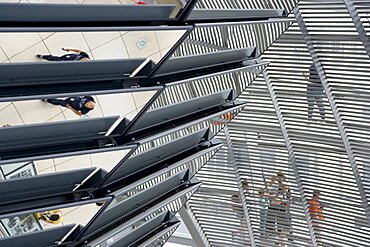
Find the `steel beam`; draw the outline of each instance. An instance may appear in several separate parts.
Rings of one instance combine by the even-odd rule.
[[[196,245],[196,247],[209,247],[211,246],[206,237],[202,229],[196,221],[194,216],[192,214],[191,209],[187,206],[188,204],[187,202],[179,211],[180,217],[187,228],[193,239]]]
[[[343,0],[353,21],[359,35],[367,53],[370,58],[370,40],[366,33],[366,31],[364,27],[358,12],[353,2],[353,0]]]
[[[307,201],[304,194],[303,185],[302,181],[300,177],[299,170],[297,164],[295,155],[289,135],[278,103],[277,98],[273,89],[272,82],[270,79],[267,71],[264,71],[263,73],[273,104],[282,132],[288,152],[290,163],[292,168],[297,182],[297,186],[299,191],[306,219],[308,224],[309,230],[311,237],[312,243],[314,247],[318,247],[316,238],[310,215]]]
[[[247,203],[245,199],[245,195],[242,183],[242,181],[236,160],[234,152],[233,144],[227,126],[224,126],[224,131],[228,148],[228,159],[233,167],[235,171],[236,176],[239,189],[239,196],[242,203],[243,209],[245,216],[251,245],[251,247],[256,247],[256,242],[254,238],[254,234],[253,231],[251,218],[249,214],[249,211]]]

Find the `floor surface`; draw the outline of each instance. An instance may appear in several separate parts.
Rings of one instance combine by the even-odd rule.
[[[158,62],[182,35],[184,31],[138,31],[134,32],[119,31],[115,32],[82,32],[60,33],[0,33],[0,63],[36,62],[41,60],[34,55],[43,54],[62,55],[66,53],[60,48],[76,48],[86,51],[92,59],[135,58],[148,57]],[[13,126],[20,125],[58,121],[66,121],[81,118],[68,109],[48,104],[39,100],[29,100],[31,101],[0,102],[0,125],[9,124]],[[116,115],[125,116],[132,119],[153,95],[153,91],[145,92],[94,96],[98,106],[89,113],[90,118]],[[39,174],[51,173],[88,167],[100,167],[109,170],[123,158],[127,151],[115,152],[36,161],[35,162]],[[86,224],[100,208],[93,204],[64,210],[64,219],[61,224],[77,223]],[[2,2],[35,3],[73,3],[77,4],[96,3],[126,4],[135,2],[128,0],[22,0],[0,0]],[[139,48],[138,41],[144,42],[146,46]],[[45,228],[52,225],[44,224]]]

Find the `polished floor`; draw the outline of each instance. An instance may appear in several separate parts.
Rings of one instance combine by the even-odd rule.
[[[37,62],[42,61],[34,56],[38,54],[45,54],[62,55],[66,53],[61,48],[76,48],[86,51],[92,59],[139,58],[149,58],[157,62],[162,58],[183,33],[183,31],[119,31],[115,32],[87,32],[33,33],[0,33],[0,63]],[[0,125],[8,124],[12,126],[39,123],[71,120],[81,118],[68,109],[48,104],[39,100],[28,100],[30,101],[0,102]],[[153,95],[153,91],[145,92],[94,96],[97,103],[96,108],[88,114],[90,118],[119,115],[132,119]],[[128,151],[87,155],[35,161],[38,174],[58,172],[88,167],[101,167],[109,171]],[[95,204],[64,209],[64,218],[62,224],[77,223],[86,224],[99,209]],[[134,1],[112,0],[43,0],[23,1],[0,0],[2,2],[38,3],[42,2],[47,3],[108,3],[117,4],[134,3]],[[51,227],[46,222],[43,227]]]

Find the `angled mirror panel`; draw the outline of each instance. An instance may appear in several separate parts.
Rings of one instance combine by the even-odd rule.
[[[106,203],[111,198],[103,198],[99,201],[92,200],[90,204],[78,205],[58,205],[51,208],[40,208],[31,212],[21,212],[17,215],[7,217],[0,220],[0,224],[5,228],[8,236],[21,236],[33,232],[41,234],[50,229],[60,228],[61,226],[73,224],[79,226],[76,228],[71,230],[67,235],[62,238],[62,240],[58,239],[58,241],[70,241],[71,237],[74,240],[81,231],[80,225],[84,225],[95,216],[100,209],[101,209],[99,205]]]
[[[202,118],[199,118],[195,120],[159,133],[148,137],[146,137],[140,140],[140,144],[135,151],[135,155],[150,149],[159,145],[162,145],[169,142],[174,140],[183,136],[187,136],[192,133],[208,128],[210,129],[209,134],[216,135],[242,110],[246,107],[246,104],[240,103],[235,106],[222,111],[217,112]]]
[[[111,243],[111,236],[120,236],[125,235],[129,233],[133,230],[149,221],[164,212],[170,212],[174,214],[179,210],[195,191],[199,188],[200,184],[195,184],[197,185],[192,185],[187,188],[176,193],[166,198],[160,202],[152,206],[141,212],[135,216],[125,221],[121,224],[113,227],[104,232],[97,235],[92,235],[88,241],[91,246],[97,246],[98,244]]]
[[[217,144],[218,140],[213,139],[212,142],[215,142],[215,146],[209,147],[175,163],[168,165],[160,170],[138,180],[128,185],[123,188],[118,190],[113,193],[115,195],[123,195],[127,198],[139,193],[144,190],[149,188],[178,173],[189,169],[193,174],[197,173],[203,165],[207,163],[209,159],[211,159],[216,152],[221,148],[222,144]]]
[[[75,29],[68,31],[59,30],[47,32],[42,30],[11,32],[0,32],[0,44],[2,48],[0,55],[0,101],[44,98],[43,95],[58,95],[63,94],[68,97],[72,93],[82,93],[87,96],[97,92],[113,90],[142,91],[144,88],[138,88],[139,84],[143,87],[157,87],[156,82],[144,83],[138,82],[146,79],[154,68],[176,44],[181,42],[192,27],[166,27],[153,28],[112,28],[105,31],[98,28],[80,32]],[[12,40],[23,40],[15,47]],[[69,47],[63,47],[66,42]],[[3,53],[5,57],[3,62]]]
[[[110,127],[119,117],[106,117],[108,118],[85,119],[43,124],[36,124],[21,126],[12,126],[0,129],[0,138],[8,143],[0,143],[0,151],[1,163],[14,159],[28,157],[28,160],[33,159],[30,157],[43,156],[49,156],[53,154],[57,154],[83,150],[96,149],[100,147],[105,147],[114,146],[111,140],[103,136],[108,131]],[[99,144],[98,139],[106,140]]]
[[[179,191],[185,190],[188,188],[194,188],[199,186],[200,182],[194,178],[192,180],[189,171],[184,171],[144,191],[126,199],[126,198],[119,195],[115,196],[113,201],[107,205],[104,211],[102,212],[85,228],[83,234],[79,237],[83,239],[90,238],[100,231],[109,230],[109,226],[112,226],[123,220],[127,220],[141,213],[144,208],[148,208],[160,202],[165,204],[165,199],[168,199]]]
[[[161,230],[154,235],[149,238],[149,239],[142,243],[143,246],[154,247],[159,246],[163,246],[169,239],[180,225],[180,222],[176,224],[172,224],[172,225]]]
[[[261,60],[249,60],[244,62],[243,61],[244,67],[223,72],[219,72],[203,76],[201,76],[182,81],[176,82],[168,83],[162,93],[158,96],[150,107],[150,109],[154,109],[173,104],[194,98],[232,88],[235,90],[236,95],[238,95],[249,86],[252,81],[265,69],[268,64],[268,62]]]
[[[17,163],[8,163],[0,164],[0,179],[14,179],[25,178],[33,176],[73,171],[76,169],[89,169],[94,167],[98,168],[97,171],[104,170],[109,172],[123,159],[133,150],[127,149],[123,149],[119,147],[114,148],[116,149],[98,150],[102,152],[91,153],[71,156],[66,155],[59,157],[60,156],[43,159],[34,159],[36,160]]]
[[[60,143],[71,142],[82,140],[98,138],[104,135],[114,123],[119,119],[118,115],[113,117],[109,117],[90,119],[73,120],[64,122],[58,122],[39,124],[33,124],[22,126],[11,126],[0,130],[0,138],[4,143],[0,143],[0,150],[15,149],[31,146],[41,146]]]
[[[150,141],[154,141],[160,143],[163,139],[166,142],[170,140],[178,134],[180,135],[174,138],[181,136],[186,135],[205,128],[210,128],[213,134],[215,135],[225,127],[246,105],[238,101],[234,107],[230,106],[225,106],[226,110],[221,111],[217,112],[213,112],[208,115],[201,115],[201,117],[189,122],[180,122],[181,124],[170,129],[166,129],[158,133],[154,132],[153,135],[145,136],[138,140],[141,144],[135,152],[140,152],[152,147]]]
[[[113,236],[114,242],[111,246],[113,247],[126,246],[141,246],[149,240],[156,236],[157,236],[158,232],[162,232],[164,230],[168,231],[178,227],[177,226],[181,223],[177,219],[172,213],[168,212],[163,212],[157,216],[153,219],[147,222],[135,229],[127,235],[117,236]]]
[[[11,101],[0,102],[0,127],[6,127],[23,125],[60,122],[74,120],[103,118],[104,117],[110,118],[119,116],[115,123],[123,123],[122,128],[126,128],[129,122],[134,119],[138,112],[142,110],[156,95],[157,91],[164,87],[160,86],[147,90],[127,91],[123,89],[94,92],[94,94],[88,94],[88,92],[78,93],[74,92],[61,94],[56,94],[37,96],[31,96],[12,98]],[[93,102],[93,108],[85,104],[89,102]]]
[[[289,12],[291,8],[291,3],[251,3],[226,3],[221,4],[213,3],[206,3],[199,1],[167,0],[160,0],[156,1],[147,0],[138,2],[138,5],[121,2],[114,4],[87,4],[84,2],[80,4],[63,3],[59,4],[47,3],[36,3],[30,4],[6,2],[1,4],[4,13],[0,20],[6,24],[17,24],[19,27],[21,22],[25,27],[33,25],[31,24],[26,25],[24,22],[28,22],[41,24],[45,26],[57,26],[58,22],[65,21],[65,26],[82,25],[87,25],[92,23],[96,25],[101,25],[101,23],[118,24],[130,26],[135,25],[159,25],[151,23],[155,21],[168,22],[172,20],[187,21],[198,20],[199,11],[206,9],[213,14],[207,13],[199,19],[208,21],[229,20],[241,19],[244,20],[267,19],[273,17],[278,17],[282,15],[283,10]],[[231,14],[222,12],[217,10],[224,8],[216,5],[223,5],[227,6],[236,13]],[[27,15],[17,16],[21,12],[31,12]],[[79,15],[82,12],[87,13],[83,16]],[[101,11],[108,13],[112,14],[102,14]],[[295,2],[290,0],[284,0],[286,1]],[[62,15],[63,11],[67,14]],[[95,16],[99,13],[98,17]]]
[[[107,178],[101,186],[104,187],[119,180],[123,179],[127,179],[131,176],[135,176],[135,179],[141,178],[137,174],[153,166],[162,162],[166,162],[167,163],[170,158],[174,158],[180,154],[190,150],[199,146],[202,142],[207,141],[206,134],[208,129],[205,129],[174,141],[139,154],[131,157],[124,161],[112,170],[110,174],[108,174]]]
[[[62,241],[71,231],[73,231],[76,226],[74,225],[67,225],[49,229],[47,229],[42,231],[38,231],[26,233],[22,235],[15,236],[4,238],[0,238],[0,246],[7,246],[28,247],[39,247],[48,246],[46,247],[58,246],[58,243]]]
[[[197,98],[168,106],[153,110],[150,110],[144,113],[134,124],[130,126],[126,133],[131,135],[136,132],[143,131],[143,130],[156,127],[157,128],[161,125],[167,124],[172,121],[183,118],[187,116],[191,117],[198,113],[199,114],[204,111],[211,110],[212,108],[219,107],[225,104],[230,100],[233,100],[232,90],[226,90],[221,92]]]
[[[18,86],[32,84],[44,84],[49,83],[51,77],[54,83],[67,83],[83,81],[91,81],[115,79],[120,79],[125,76],[129,77],[135,69],[145,61],[145,59],[133,59],[107,59],[103,60],[77,61],[65,61],[62,63],[56,61],[42,62],[22,62],[11,64],[2,64],[0,67],[0,86]]]
[[[193,21],[206,21],[211,20],[234,21],[242,19],[243,20],[257,20],[280,17],[284,16],[284,10],[280,9],[223,9],[193,9],[189,16],[186,20]]]
[[[124,212],[131,213],[131,210],[136,210],[136,205],[144,205],[152,200],[153,201],[157,200],[161,195],[165,195],[167,193],[171,193],[175,190],[177,190],[187,182],[190,184],[198,184],[199,182],[188,169],[175,174],[162,182],[154,186],[152,186],[138,193],[131,197],[127,197],[126,195],[119,192],[115,193],[115,197],[111,204],[107,207],[107,211],[112,210],[111,213],[122,207],[125,206]]]
[[[124,130],[129,125],[130,119],[134,119],[138,112],[149,103],[157,91],[147,91],[130,93],[118,91],[104,94],[82,96],[78,95],[71,95],[67,98],[63,97],[57,98],[50,97],[46,103],[40,100],[29,100],[6,102],[0,104],[0,124],[8,127],[1,128],[0,133],[2,133],[11,139],[9,145],[18,140],[20,141],[18,147],[13,147],[0,144],[0,146],[4,151],[0,161],[1,164],[40,159],[51,157],[53,158],[74,155],[128,149],[134,147],[115,146],[114,140],[110,139],[110,135],[112,131],[119,124]],[[95,100],[95,108],[86,113],[81,111],[77,114],[75,109],[63,107],[65,102],[80,107],[79,100],[88,99],[88,96]],[[60,141],[68,139],[69,145],[64,145],[53,137],[49,137],[49,134],[58,135],[53,125],[56,125],[66,129],[63,133],[59,135]],[[28,133],[22,137],[16,138],[18,134],[12,135],[13,131],[18,133],[18,128]],[[40,130],[40,134],[35,132],[29,133],[28,128],[36,128]],[[96,129],[95,138],[93,134],[88,138],[88,131]],[[94,123],[100,123],[100,121],[107,124],[101,128]],[[52,140],[48,145],[43,148],[38,148],[45,144],[48,139]],[[29,150],[25,150],[25,145],[35,146]],[[72,133],[69,140],[67,133]],[[29,134],[31,138],[25,142]],[[60,144],[52,146],[52,142]],[[51,131],[48,135],[45,130]],[[35,143],[35,139],[40,140]],[[58,104],[62,104],[61,108]],[[45,136],[45,140],[41,139]],[[20,151],[22,147],[24,151]]]
[[[61,202],[65,202],[66,198],[63,197],[72,194],[76,186],[84,182],[95,170],[95,168],[89,168],[87,169],[81,169],[68,172],[63,172],[52,174],[42,175],[23,178],[0,181],[0,196],[1,200],[0,207],[0,215],[6,213],[24,210],[33,207],[37,207],[36,201],[42,205],[43,203],[50,204]],[[30,203],[33,199],[35,203]],[[103,176],[104,173],[100,175]],[[98,180],[96,182],[97,185]]]
[[[89,154],[76,156],[41,160],[37,160],[30,162],[0,165],[0,171],[1,179],[6,179],[0,182],[4,191],[0,197],[3,201],[0,204],[0,217],[9,217],[21,214],[32,213],[36,210],[48,210],[52,209],[57,205],[65,207],[69,205],[74,206],[81,205],[106,200],[106,194],[92,195],[92,191],[96,190],[98,185],[107,174],[103,169],[109,171],[130,152],[127,150],[117,150],[115,151]],[[93,166],[100,167],[96,170]],[[25,186],[29,189],[24,190]]]
[[[166,20],[170,18],[176,7],[177,6],[172,4],[150,5],[138,5],[132,4],[128,5],[114,4],[71,4],[63,3],[59,4],[39,3],[28,4],[20,3],[0,3],[0,21],[5,23],[12,22],[32,22],[36,23],[59,22],[119,22],[144,21],[153,21]],[[28,13],[26,14],[20,14],[21,13]]]
[[[3,206],[3,211],[0,217],[2,222],[9,222],[10,225],[12,221],[19,222],[19,218],[24,219],[31,215],[37,217],[37,213],[42,212],[47,212],[60,209],[69,208],[88,208],[92,205],[100,205],[110,201],[112,198],[108,196],[101,196],[95,198],[88,194],[88,192],[83,193],[79,192],[80,193],[73,194],[56,196],[44,199],[37,200],[26,200],[18,203],[17,207],[7,207],[7,205]],[[14,230],[15,235],[22,234],[28,231],[21,231],[17,226]],[[88,217],[87,221],[89,221],[96,212]],[[48,222],[51,226],[55,223]],[[37,229],[44,229],[42,228],[34,228]],[[88,223],[84,221],[84,224]],[[25,221],[29,221],[28,219]]]
[[[174,52],[168,62],[177,57],[205,54],[213,52],[217,52],[236,49],[245,49],[255,47],[256,49],[253,55],[254,59],[262,53],[291,25],[292,21],[288,19],[272,19],[262,21],[225,23],[215,24],[195,24],[195,27],[184,41]]]
[[[125,88],[124,78],[128,79],[133,72],[146,61],[144,57],[143,59],[120,59],[114,60],[110,59],[104,60],[76,61],[72,61],[58,62],[54,61],[44,62],[25,62],[0,65],[0,101],[5,101],[13,98],[18,100],[22,98],[46,94],[59,94],[75,92],[90,91],[90,92]],[[128,81],[126,84],[129,86],[132,84]]]
[[[171,58],[162,65],[154,74],[155,77],[175,74],[184,73],[188,73],[197,70],[205,69],[212,70],[212,67],[225,67],[233,65],[231,64],[239,64],[247,60],[255,57],[255,47],[250,47],[245,49],[226,50],[204,54],[197,55],[193,55],[181,57],[175,57]],[[236,69],[239,65],[235,65]]]

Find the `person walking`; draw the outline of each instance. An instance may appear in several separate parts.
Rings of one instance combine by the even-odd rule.
[[[73,111],[76,115],[81,116],[86,114],[90,111],[94,109],[96,105],[94,98],[91,96],[79,96],[77,97],[70,97],[66,99],[56,99],[58,98],[53,99],[49,99],[43,100],[53,105],[57,105],[68,108],[69,109]]]
[[[311,121],[313,117],[313,114],[315,105],[317,105],[322,120],[325,120],[325,109],[323,101],[324,95],[325,97],[324,89],[323,87],[316,68],[315,64],[314,63],[310,66],[309,71],[309,75],[307,78],[307,74],[304,74],[305,78],[308,79],[307,90],[308,112],[308,120]]]
[[[86,61],[90,60],[90,59],[89,55],[85,52],[81,50],[78,49],[62,48],[63,51],[70,52],[75,52],[73,53],[69,53],[62,56],[45,55],[37,54],[36,57],[49,61]]]
[[[318,190],[314,190],[312,198],[309,201],[309,211],[313,226],[315,230],[316,235],[316,239],[318,243],[318,246],[322,246],[321,241],[320,235],[321,229],[322,228],[321,223],[324,219],[322,208],[322,205],[320,201],[321,194]]]

